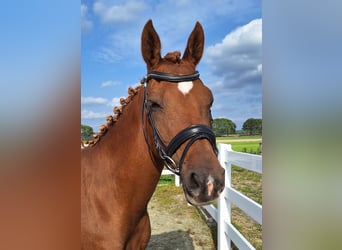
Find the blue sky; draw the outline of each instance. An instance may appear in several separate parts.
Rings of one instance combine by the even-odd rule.
[[[105,123],[105,117],[113,113],[113,106],[119,106],[119,98],[127,96],[127,90],[129,86],[136,86],[141,78],[146,74],[146,66],[141,56],[140,47],[140,38],[143,26],[148,19],[152,19],[154,26],[160,37],[162,45],[162,56],[168,52],[178,50],[183,53],[185,48],[188,37],[198,20],[202,25],[205,33],[205,45],[204,54],[198,68],[201,75],[201,79],[212,91],[215,99],[212,109],[212,114],[214,118],[224,117],[232,120],[237,125],[237,129],[241,129],[243,122],[249,118],[262,118],[261,57],[262,24],[261,13],[261,1],[250,0],[228,1],[219,0],[209,1],[197,1],[185,0],[179,1],[131,0],[127,1],[95,0],[95,1],[81,1],[81,25],[82,29],[81,46],[81,124],[91,125],[97,132],[100,125]]]

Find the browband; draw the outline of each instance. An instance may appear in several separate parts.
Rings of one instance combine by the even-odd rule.
[[[158,81],[178,82],[189,81],[191,81],[199,79],[200,74],[198,73],[200,72],[196,71],[194,73],[187,75],[182,75],[172,74],[155,71],[150,71],[146,76],[145,80],[146,82],[150,80],[150,79],[154,79]]]

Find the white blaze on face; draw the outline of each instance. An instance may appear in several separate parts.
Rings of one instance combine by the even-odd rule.
[[[184,82],[180,82],[178,83],[178,87],[179,91],[181,91],[184,95],[188,94],[193,87],[193,82],[191,81],[186,81]]]

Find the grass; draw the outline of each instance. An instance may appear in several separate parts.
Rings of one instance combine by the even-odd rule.
[[[260,135],[247,136],[241,135],[232,135],[230,136],[221,137],[217,137],[215,138],[219,141],[220,140],[234,140],[249,139],[262,139],[262,136]]]
[[[248,197],[260,204],[262,204],[262,175],[242,168],[236,166],[232,166],[232,187],[233,187]],[[256,249],[262,249],[262,226],[254,221],[246,214],[242,210],[237,207],[233,205],[232,208],[232,223]]]
[[[153,195],[155,200],[162,201],[158,203],[160,205],[159,209],[166,209],[171,207],[171,205],[176,203],[177,199],[177,195],[182,195],[182,189],[173,185],[168,185],[168,186],[164,184],[160,185],[158,183],[158,186],[154,194]],[[163,175],[161,177],[163,178],[167,175]]]
[[[175,181],[175,176],[173,175],[161,175],[160,180],[159,178],[158,186],[173,185],[174,185]]]
[[[184,241],[190,244],[198,247],[202,246],[202,249],[214,249],[216,237],[214,238],[210,227],[202,220],[199,212],[195,207],[187,205],[184,193],[181,187],[178,187],[173,184],[168,184],[171,180],[170,175],[162,175],[160,183],[154,193],[151,201],[149,205],[150,216],[153,208],[154,215],[158,215],[157,220],[161,220],[162,226],[174,230],[185,233],[184,239],[180,238],[176,241]],[[167,246],[167,249],[184,249],[184,246],[180,248],[175,245]],[[165,238],[163,239],[167,242],[169,240],[174,242],[174,236],[167,236],[170,238]],[[186,239],[190,237],[190,240]]]
[[[232,168],[232,186],[236,189],[242,193],[255,201],[260,204],[262,204],[262,175],[233,165]]]
[[[231,142],[232,148],[235,151],[242,152],[254,154],[258,154],[260,150],[259,142]]]
[[[257,223],[256,223],[246,214],[240,209],[237,207],[233,205],[232,208],[232,223],[238,230],[257,250],[261,250],[262,248],[262,226]]]
[[[220,143],[231,144],[234,151],[249,153],[254,154],[259,154],[260,150],[260,142],[262,141],[262,137],[259,135],[255,135],[257,136],[234,136],[222,137],[218,137],[216,138],[218,143]],[[261,141],[238,141],[241,140],[246,140],[250,139],[255,140],[257,139]],[[229,140],[229,142],[226,141]]]

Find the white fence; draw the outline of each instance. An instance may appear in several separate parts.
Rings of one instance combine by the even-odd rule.
[[[218,233],[217,250],[224,250],[231,249],[231,240],[240,250],[251,249],[255,249],[235,227],[231,224],[231,204],[233,203],[247,214],[258,223],[262,225],[262,206],[238,191],[231,186],[231,168],[232,164],[243,168],[249,170],[262,174],[262,156],[258,155],[236,152],[231,150],[231,145],[227,144],[218,144],[219,152],[219,160],[221,164],[225,169],[225,188],[218,200],[218,208],[212,205],[203,206],[203,207],[217,223],[218,229]],[[179,177],[175,175],[175,184],[179,186]],[[163,174],[173,174],[171,171],[163,170]]]
[[[218,228],[218,250],[222,250],[231,249],[231,240],[240,250],[249,249],[255,249],[235,227],[231,224],[231,204],[233,203],[247,214],[258,223],[262,225],[262,206],[238,191],[231,186],[231,168],[232,164],[236,165],[245,169],[253,171],[262,174],[262,156],[232,151],[231,145],[225,144],[219,144],[219,160],[221,164],[225,169],[225,188],[218,200],[218,206],[217,210],[213,205],[204,206],[204,207],[212,217],[216,220]]]

